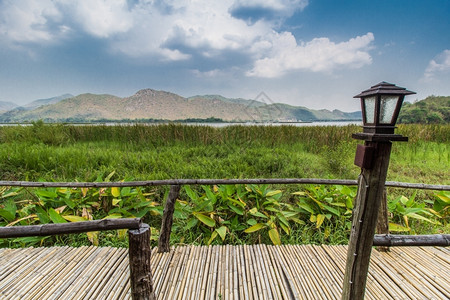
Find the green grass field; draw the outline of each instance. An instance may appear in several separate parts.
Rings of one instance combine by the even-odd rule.
[[[38,122],[30,126],[0,127],[0,172],[2,180],[63,181],[119,181],[190,178],[319,178],[356,179],[360,171],[353,163],[357,141],[351,139],[351,134],[362,130],[357,126],[294,127],[290,126],[232,126],[220,128],[171,124],[165,125],[94,126],[48,125]],[[356,189],[339,187],[286,185],[272,186],[246,186],[230,187],[194,187],[182,190],[174,225],[173,243],[278,243],[347,243],[351,203]],[[153,233],[156,238],[167,187],[149,188],[91,190],[51,189],[14,189],[5,187],[1,190],[0,225],[19,225],[131,216],[143,217],[154,228]],[[435,184],[449,184],[450,150],[450,125],[401,125],[397,132],[410,137],[407,143],[395,142],[387,180]],[[447,194],[438,195],[434,192],[388,189],[393,226],[398,230],[412,233],[449,232]],[[35,238],[1,241],[4,246],[29,245],[35,243],[125,245],[123,233],[111,232],[96,236],[80,235],[42,239]]]

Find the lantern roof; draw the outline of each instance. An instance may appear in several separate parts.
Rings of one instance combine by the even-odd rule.
[[[393,84],[389,83],[383,81],[377,84],[355,96],[354,97],[354,98],[358,98],[375,95],[407,95],[416,94],[415,92],[404,89],[406,88],[399,87]]]

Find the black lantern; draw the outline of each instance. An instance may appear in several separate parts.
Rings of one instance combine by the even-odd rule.
[[[353,97],[361,99],[361,104],[363,123],[363,132],[367,134],[383,135],[388,134],[394,134],[395,125],[404,99],[405,95],[415,94],[415,92],[410,91],[392,84],[386,82],[382,82],[364,91]]]

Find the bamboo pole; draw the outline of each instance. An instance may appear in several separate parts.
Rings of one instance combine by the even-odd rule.
[[[98,188],[121,187],[156,186],[171,185],[215,185],[219,184],[223,185],[246,184],[302,184],[335,185],[342,185],[355,186],[358,184],[357,180],[339,179],[298,178],[260,178],[255,179],[176,179],[162,180],[115,182],[42,182],[20,181],[0,181],[0,186],[35,187],[41,188],[52,187],[83,188]],[[416,189],[450,191],[450,185],[439,185],[416,183],[406,183],[402,182],[386,181],[384,186],[389,187]]]
[[[440,246],[445,247],[450,246],[450,234],[444,234],[422,235],[374,235],[373,245],[376,246]]]
[[[108,230],[125,229],[138,229],[141,221],[138,217],[133,219],[108,219],[80,222],[65,223],[24,226],[14,226],[0,227],[0,238],[24,237],[35,236],[44,236],[62,234],[83,233],[83,232]]]
[[[151,258],[150,235],[150,227],[146,224],[142,224],[139,229],[129,230],[129,255],[130,277],[132,296],[132,300],[156,300],[153,284],[151,270]]]
[[[177,198],[178,198],[181,186],[179,185],[171,185],[168,197],[165,206],[162,219],[160,234],[158,242],[158,252],[160,253],[165,252],[169,252],[170,248],[170,237],[172,226],[173,220],[174,206]]]

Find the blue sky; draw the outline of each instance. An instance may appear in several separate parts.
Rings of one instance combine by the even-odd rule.
[[[219,1],[203,0],[183,1],[133,0],[0,0],[0,100],[24,104],[34,100],[69,93],[76,95],[83,93],[112,94],[119,96],[129,96],[144,88],[170,91],[186,97],[206,94],[220,94],[226,97],[238,97],[253,99],[263,91],[272,101],[318,109],[359,110],[359,103],[352,96],[381,81],[387,81],[417,92],[406,100],[413,101],[431,95],[450,95],[450,0],[421,1],[413,0],[342,1],[330,0],[223,0]]]

